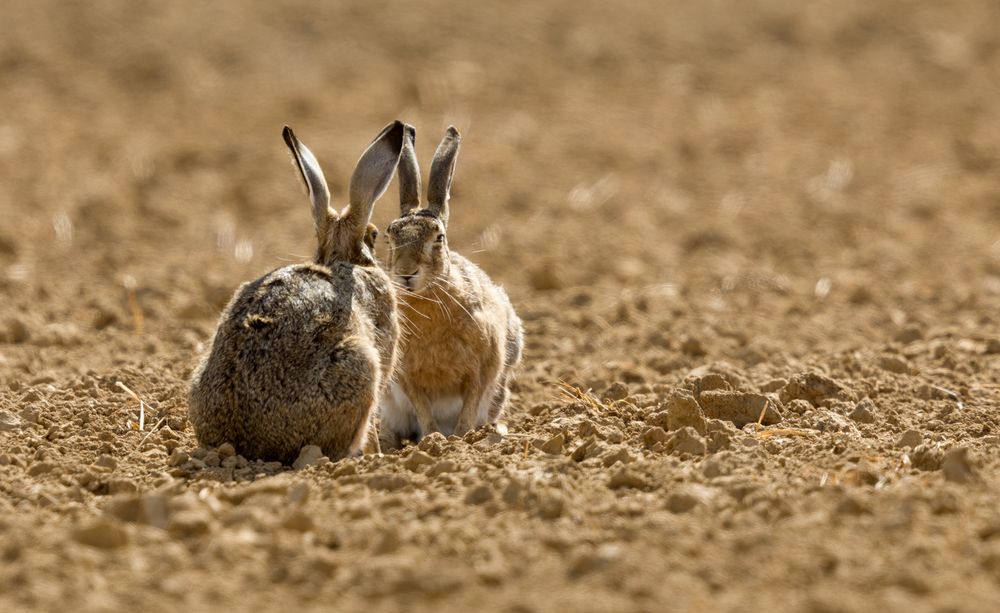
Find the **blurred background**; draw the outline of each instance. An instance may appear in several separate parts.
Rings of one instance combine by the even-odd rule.
[[[313,249],[308,206],[279,135],[288,123],[319,156],[337,202],[344,202],[347,180],[358,154],[383,125],[396,117],[416,125],[424,174],[445,127],[453,122],[465,135],[454,186],[451,243],[509,286],[519,304],[589,291],[586,301],[627,291],[686,297],[695,308],[735,309],[735,313],[813,308],[813,299],[852,306],[918,300],[992,301],[999,291],[1000,139],[1000,5],[986,0],[947,3],[832,1],[670,2],[325,2],[12,2],[0,6],[5,33],[0,42],[0,309],[31,328],[52,320],[74,322],[81,334],[130,324],[125,294],[133,287],[151,329],[166,325],[178,339],[192,330],[202,341],[237,283],[308,256]],[[375,221],[382,227],[398,213],[395,185],[377,206]],[[766,293],[794,297],[790,305],[760,307]]]

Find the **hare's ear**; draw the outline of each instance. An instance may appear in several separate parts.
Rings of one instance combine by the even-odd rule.
[[[285,125],[283,132],[284,141],[291,151],[296,165],[302,178],[306,185],[312,205],[313,215],[318,239],[322,245],[328,232],[330,219],[336,215],[329,207],[330,195],[326,181],[318,162],[312,152],[298,140],[291,129]]]
[[[449,126],[443,139],[436,150],[432,163],[429,176],[428,195],[428,209],[437,215],[446,227],[448,219],[448,203],[450,196],[450,190],[461,139],[459,132],[454,126]]]
[[[420,173],[415,150],[415,128],[407,124],[402,151],[400,157],[398,169],[399,177],[400,207],[401,215],[405,215],[414,209],[419,208],[420,202],[421,182]]]
[[[362,155],[358,161],[350,181],[350,195],[348,209],[342,213],[342,221],[350,224],[351,234],[360,240],[364,237],[371,215],[374,202],[384,193],[394,174],[399,161],[404,138],[405,125],[398,120],[384,128]]]

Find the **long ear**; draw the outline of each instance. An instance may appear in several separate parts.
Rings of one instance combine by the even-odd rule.
[[[394,174],[399,160],[404,138],[405,125],[398,120],[384,128],[359,159],[350,181],[350,191],[349,206],[342,216],[342,221],[350,224],[352,234],[358,238],[362,239],[369,223],[374,202],[384,193]]]
[[[283,130],[284,141],[291,151],[297,167],[303,180],[306,185],[312,205],[313,214],[318,240],[322,243],[328,230],[330,217],[336,214],[329,208],[330,194],[326,181],[318,162],[313,154],[305,145],[298,141],[291,128],[285,126]]]
[[[398,167],[399,179],[400,207],[401,215],[406,215],[410,210],[420,207],[421,178],[415,150],[415,127],[406,124],[406,132]]]
[[[428,190],[428,209],[436,214],[443,224],[447,225],[448,217],[448,203],[450,196],[450,190],[461,139],[459,132],[454,126],[449,126],[444,137],[436,150],[430,170]]]

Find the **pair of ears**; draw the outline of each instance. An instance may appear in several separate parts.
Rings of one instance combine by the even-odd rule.
[[[349,191],[349,204],[339,213],[330,207],[330,192],[323,172],[315,156],[304,144],[300,142],[289,127],[284,128],[283,137],[293,156],[300,174],[306,185],[312,206],[312,211],[321,253],[333,238],[357,245],[363,244],[375,201],[383,194],[395,173],[403,146],[404,136],[407,126],[398,120],[384,128],[368,147],[358,161],[351,177]]]
[[[449,126],[433,157],[428,182],[426,210],[442,221],[446,228],[448,223],[450,190],[461,139],[459,132],[454,126]],[[407,124],[405,133],[403,146],[399,161],[400,215],[405,216],[420,208],[421,178],[415,150],[416,130]]]
[[[401,216],[420,208],[421,179],[414,146],[416,133],[415,128],[397,120],[385,127],[364,152],[357,163],[350,180],[348,205],[339,213],[330,207],[330,192],[323,172],[314,154],[297,139],[290,127],[284,127],[283,137],[292,154],[309,193],[317,236],[321,245],[327,242],[334,223],[347,237],[360,243],[365,239],[375,202],[385,191],[398,166],[400,177],[400,194]],[[457,129],[450,125],[434,155],[428,180],[427,209],[447,226],[450,190],[461,139]]]

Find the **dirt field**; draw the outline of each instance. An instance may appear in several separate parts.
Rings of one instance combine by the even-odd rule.
[[[0,5],[0,466],[0,611],[384,610],[389,611],[1000,611],[1000,164],[1000,4],[989,0],[945,3],[859,0],[710,2],[388,3],[253,2],[249,3],[11,1]],[[299,471],[197,446],[186,418],[186,381],[237,285],[313,253],[309,207],[279,134],[287,122],[318,155],[340,203],[353,162],[376,132],[395,117],[416,125],[424,171],[445,127],[453,122],[465,136],[453,191],[450,243],[504,284],[526,324],[527,348],[504,433],[485,429],[453,441],[434,436],[398,454],[315,464]],[[381,227],[397,212],[395,182],[375,211]],[[148,403],[140,431],[138,403],[115,384],[120,381]]]

